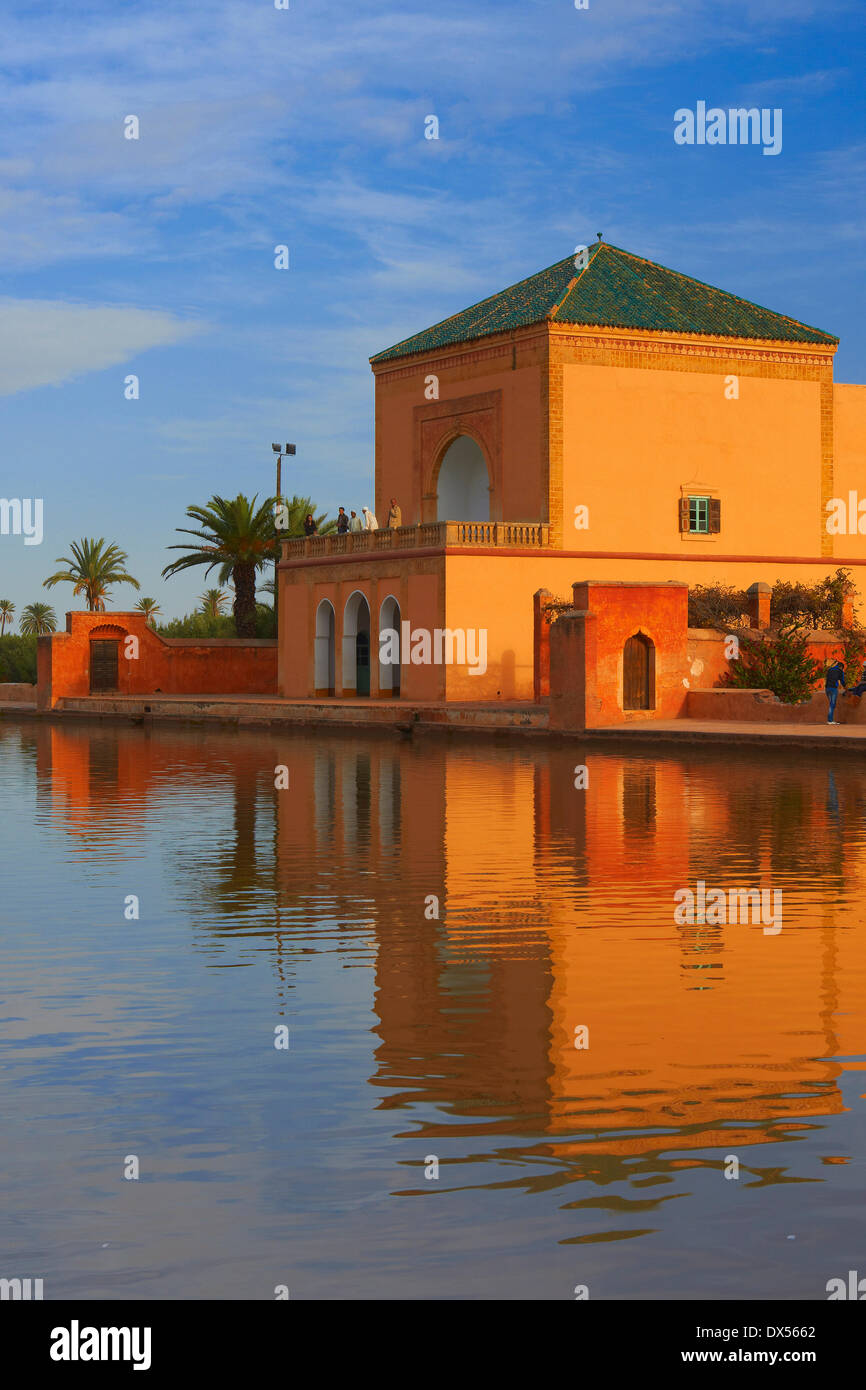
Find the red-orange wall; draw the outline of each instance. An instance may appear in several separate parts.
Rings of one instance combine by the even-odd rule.
[[[551,728],[583,728],[678,717],[683,712],[687,691],[682,674],[687,660],[687,627],[688,587],[682,584],[608,584],[589,581],[573,585],[574,607],[580,617],[562,616],[551,630],[550,713]],[[645,710],[623,710],[623,653],[626,640],[639,632],[653,644],[654,687],[652,708]]]
[[[67,613],[67,631],[39,638],[37,654],[38,675],[37,702],[40,708],[51,708],[60,698],[90,695],[90,641],[102,638],[119,640],[118,687],[119,694],[160,693],[171,694],[272,694],[276,692],[277,665],[277,643],[273,640],[214,639],[210,640],[164,639],[149,627],[142,613]],[[137,656],[131,655],[135,648],[124,639],[131,636],[138,640]]]

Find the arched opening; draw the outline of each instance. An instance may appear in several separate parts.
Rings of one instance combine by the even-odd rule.
[[[655,707],[654,677],[655,673],[655,646],[645,634],[639,632],[629,637],[625,643],[623,657],[623,710],[647,710]]]
[[[469,435],[459,435],[448,447],[441,461],[437,481],[437,520],[489,521],[491,517],[491,498],[490,479],[485,457],[480,447]]]
[[[323,600],[317,605],[314,658],[315,667],[314,682],[316,696],[333,696],[335,692],[335,611],[330,601]]]
[[[344,695],[370,696],[370,610],[366,597],[359,591],[354,591],[347,601],[344,612],[342,648],[343,666],[342,686]]]
[[[381,605],[379,619],[379,691],[381,695],[399,697],[401,686],[400,642],[401,624],[401,615],[399,605],[396,599],[389,595]]]

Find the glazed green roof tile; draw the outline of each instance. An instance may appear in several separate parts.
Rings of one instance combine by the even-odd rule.
[[[589,247],[589,262],[581,272],[575,269],[573,255],[370,358],[374,364],[477,339],[548,320],[565,324],[752,339],[834,345],[837,337],[603,242]]]

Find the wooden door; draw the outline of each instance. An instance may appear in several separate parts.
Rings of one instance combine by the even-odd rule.
[[[623,672],[623,709],[628,710],[638,710],[652,708],[651,693],[651,642],[642,634],[636,634],[627,639],[624,649]]]
[[[365,631],[359,631],[356,637],[356,692],[358,696],[370,696],[370,640],[369,633]]]
[[[119,641],[115,640],[102,639],[90,641],[90,692],[113,691],[118,689],[118,657]]]

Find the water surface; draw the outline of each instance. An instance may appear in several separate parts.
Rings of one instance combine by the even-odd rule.
[[[825,1298],[826,1280],[866,1266],[863,1225],[866,956],[866,781],[857,753],[690,751],[671,756],[507,740],[32,723],[0,724],[0,1115],[0,1277],[43,1277],[46,1298],[271,1299],[280,1284],[295,1298],[573,1298],[576,1284],[598,1299]],[[696,885],[782,889],[783,926],[675,924],[673,894]],[[123,1178],[131,1155],[141,1165],[138,1181]],[[575,787],[575,766],[588,767],[589,786]],[[275,789],[276,768],[287,768],[289,788]]]

